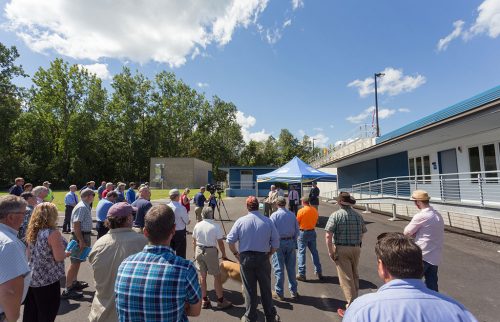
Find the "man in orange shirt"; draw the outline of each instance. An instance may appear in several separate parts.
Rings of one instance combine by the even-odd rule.
[[[321,264],[320,262],[316,244],[316,234],[315,229],[319,216],[318,212],[309,202],[309,197],[301,197],[303,207],[297,212],[297,219],[300,231],[298,239],[298,271],[297,280],[302,281],[306,281],[306,248],[309,248],[313,262],[316,276],[321,280],[323,280]]]

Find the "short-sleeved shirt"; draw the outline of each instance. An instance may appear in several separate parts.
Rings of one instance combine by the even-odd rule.
[[[126,195],[126,199],[129,204],[132,204],[136,199],[136,194],[133,188],[129,188],[127,191]]]
[[[23,188],[17,185],[13,185],[9,190],[9,194],[16,195],[16,196],[20,196],[23,192],[24,191]]]
[[[232,244],[239,242],[239,252],[251,251],[268,253],[270,251],[271,247],[276,249],[279,248],[280,241],[278,232],[272,221],[267,217],[264,216],[257,211],[251,211],[246,215],[238,219],[234,224],[231,230],[227,236],[227,243]]]
[[[96,214],[97,220],[103,222],[106,220],[107,214],[109,210],[113,204],[114,203],[110,201],[105,198],[102,198],[98,203],[96,209]]]
[[[193,230],[192,235],[193,238],[196,239],[196,244],[200,246],[213,247],[217,247],[217,241],[223,238],[223,233],[221,227],[212,220],[210,219],[205,219],[196,224]]]
[[[404,234],[416,237],[415,238],[415,242],[422,250],[423,260],[433,265],[439,266],[442,255],[442,250],[444,238],[444,224],[442,216],[436,210],[429,206],[428,208],[423,209],[418,213],[414,215],[411,221],[404,229]]]
[[[91,232],[92,228],[92,221],[91,210],[90,205],[85,204],[83,201],[80,201],[75,207],[72,212],[71,219],[71,229],[74,233],[74,225],[72,225],[76,222],[80,222],[81,224],[81,231],[84,232]]]
[[[96,241],[89,255],[89,261],[92,266],[94,273],[94,279],[96,287],[96,291],[89,316],[89,320],[93,322],[117,321],[118,318],[116,313],[114,287],[119,266],[125,258],[141,251],[147,243],[147,241],[143,234],[138,234],[129,228],[117,228],[111,230],[105,235]]]
[[[132,206],[137,208],[137,212],[134,221],[133,226],[136,227],[143,228],[144,226],[144,218],[149,209],[152,207],[152,203],[150,201],[143,198],[138,198],[134,203],[133,201]]]
[[[298,211],[296,219],[297,219],[299,226],[300,230],[310,230],[315,229],[319,216],[317,209],[309,205],[306,205]]]
[[[331,214],[325,227],[325,230],[333,233],[333,243],[337,245],[360,245],[362,240],[362,234],[368,232],[362,216],[349,206],[343,206],[338,210],[332,214]]]
[[[48,194],[46,196],[43,200],[46,202],[52,202],[54,198],[53,192],[49,187],[48,190]]]
[[[30,286],[33,287],[41,287],[53,284],[65,276],[65,268],[64,261],[60,262],[56,261],[53,255],[52,249],[49,244],[48,239],[53,230],[53,229],[46,228],[39,231],[35,243],[29,245],[30,254],[29,265],[32,270],[32,278]],[[65,239],[61,236],[60,244],[66,247],[67,243]]]
[[[204,204],[207,199],[206,198],[203,193],[199,192],[194,196],[194,202],[197,207],[204,207]]]
[[[364,295],[354,300],[350,305],[343,318],[343,322],[376,321],[426,322],[431,321],[462,322],[474,322],[478,320],[461,304],[453,299],[437,292],[431,290],[426,287],[422,280],[418,279],[395,279],[385,284],[379,288],[377,292]]]
[[[102,192],[101,198],[106,198],[107,194],[111,191],[106,189]]]
[[[290,237],[297,238],[299,231],[298,223],[295,215],[291,212],[284,208],[278,208],[278,210],[271,215],[270,218],[277,230],[280,238],[288,238]]]
[[[99,199],[102,199],[102,194],[105,189],[106,189],[104,185],[103,187],[102,184],[97,190],[97,194]]]
[[[17,231],[10,227],[1,223],[0,224],[0,263],[8,263],[8,265],[2,265],[0,271],[0,284],[4,283],[20,276],[24,276],[24,286],[22,300],[23,302],[30,284],[31,278],[30,270],[26,256],[26,247],[17,237]],[[4,312],[3,308],[0,305],[0,313]]]
[[[142,251],[125,259],[119,267],[115,285],[115,298],[119,321],[188,321],[185,310],[185,303],[196,304],[201,300],[201,290],[198,280],[198,274],[192,262],[175,255],[174,251],[169,246],[146,245]]]
[[[117,194],[118,195],[116,200],[117,204],[119,202],[124,202],[125,200],[125,196],[124,192],[117,189],[115,189],[115,191]]]
[[[309,195],[310,200],[309,201],[311,205],[319,205],[319,197],[320,191],[318,187],[315,187],[311,189]]]
[[[75,205],[79,202],[78,197],[76,194],[76,193],[69,191],[65,196],[65,197],[64,201],[65,205],[70,206],[77,206]]]
[[[186,209],[180,202],[176,201],[171,201],[171,202],[167,204],[174,212],[175,216],[175,220],[176,230],[182,230],[186,229],[186,226],[189,222],[189,217]]]

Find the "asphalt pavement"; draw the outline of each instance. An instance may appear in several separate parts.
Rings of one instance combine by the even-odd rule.
[[[466,306],[476,317],[479,321],[498,321],[500,314],[500,245],[452,233],[446,232],[443,261],[439,268],[439,283],[440,291],[456,299]],[[329,216],[337,207],[331,204],[322,203],[319,208],[320,218],[317,228],[318,237],[317,241],[320,258],[323,268],[324,281],[320,281],[315,278],[311,259],[309,253],[307,260],[307,282],[299,282],[298,290],[300,297],[297,302],[289,299],[289,294],[285,291],[285,301],[274,301],[282,321],[341,321],[336,312],[337,308],[343,307],[345,303],[334,264],[329,258],[324,240],[324,227]],[[362,214],[367,224],[368,231],[364,238],[359,268],[360,278],[360,294],[375,292],[382,283],[377,274],[374,247],[377,235],[383,232],[394,231],[402,231],[407,221],[389,221],[387,216],[371,214]],[[88,281],[91,286],[84,291],[84,298],[79,300],[62,300],[57,321],[87,321],[95,288],[93,282],[91,266],[86,262],[82,263],[78,279]],[[199,317],[190,318],[190,321],[238,321],[245,311],[244,301],[239,284],[229,281],[225,284],[225,297],[234,303],[234,307],[223,311],[210,309],[202,311]],[[228,232],[235,220],[246,213],[245,209],[244,198],[227,198],[223,200],[228,213],[222,209],[221,216],[226,231]],[[208,284],[212,301],[216,301],[213,289],[213,279],[209,278]],[[192,258],[191,236],[188,236],[187,257]],[[195,222],[193,210],[190,214],[192,223],[187,230],[192,231]],[[259,305],[259,321],[264,321],[263,308]],[[97,235],[94,230],[93,243]],[[227,253],[233,257],[227,247]],[[220,215],[216,212],[217,220]],[[66,267],[70,264],[67,260]]]

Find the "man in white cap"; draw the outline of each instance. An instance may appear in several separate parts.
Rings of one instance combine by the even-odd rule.
[[[115,301],[114,286],[119,266],[124,259],[133,254],[140,252],[148,242],[143,234],[138,234],[132,230],[133,216],[134,208],[126,202],[121,202],[115,204],[110,207],[107,213],[107,217],[104,224],[109,228],[109,232],[97,241],[93,247],[89,257],[89,261],[93,268],[96,291],[89,316],[89,321],[117,321],[118,318],[115,307]],[[110,192],[107,197],[112,193]]]
[[[442,255],[442,250],[444,235],[444,223],[441,215],[429,205],[430,198],[427,192],[423,190],[414,190],[410,199],[414,200],[415,205],[420,211],[414,215],[410,223],[404,229],[404,234],[413,237],[417,245],[422,249],[424,269],[425,284],[430,289],[438,292],[438,268]]]
[[[170,247],[175,250],[177,256],[179,256],[185,259],[186,257],[186,249],[187,245],[186,238],[186,227],[190,222],[186,208],[179,202],[180,197],[180,193],[178,189],[171,189],[169,195],[171,202],[167,204],[174,212],[175,216],[175,234],[172,239]]]
[[[43,184],[44,187],[48,189],[48,193],[44,199],[45,202],[52,202],[54,200],[54,196],[52,190],[50,188],[51,183],[48,181],[44,181]]]

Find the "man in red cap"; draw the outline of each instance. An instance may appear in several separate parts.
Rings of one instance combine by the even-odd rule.
[[[143,234],[138,234],[132,230],[133,216],[134,208],[126,202],[122,202],[114,204],[110,207],[104,224],[110,229],[108,233],[96,241],[89,256],[89,260],[94,270],[94,279],[96,287],[96,291],[89,316],[89,321],[118,321],[115,306],[114,286],[119,266],[124,259],[133,254],[140,252],[148,242]]]

